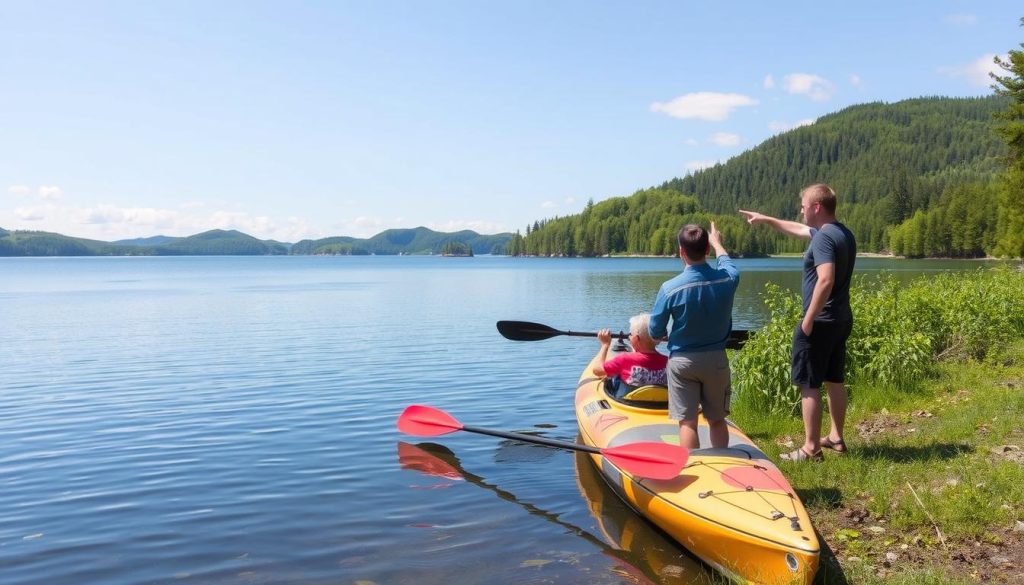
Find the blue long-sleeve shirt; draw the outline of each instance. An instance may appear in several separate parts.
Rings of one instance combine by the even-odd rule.
[[[732,306],[739,280],[739,272],[728,255],[722,255],[717,258],[717,268],[712,268],[708,263],[686,266],[680,274],[664,283],[658,292],[651,315],[649,330],[653,339],[668,337],[668,349],[670,353],[711,351],[724,349],[732,329]],[[670,317],[672,321],[671,333],[667,332]]]

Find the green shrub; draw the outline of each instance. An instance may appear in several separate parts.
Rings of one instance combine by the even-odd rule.
[[[765,304],[769,310],[769,320],[747,341],[742,350],[734,354],[732,368],[737,407],[748,408],[754,412],[787,412],[794,409],[799,400],[799,395],[790,382],[790,352],[793,334],[802,309],[800,298],[772,283],[768,283],[763,294]]]
[[[847,382],[898,391],[914,391],[930,373],[937,360],[982,360],[999,358],[1008,342],[1024,336],[1024,272],[1003,267],[964,273],[942,273],[902,283],[888,274],[854,280],[851,292],[851,303],[855,320],[847,351]],[[756,412],[791,413],[799,402],[799,391],[790,384],[790,350],[793,331],[799,322],[801,307],[800,296],[769,283],[762,294],[769,313],[768,321],[734,358],[733,369],[736,407]]]

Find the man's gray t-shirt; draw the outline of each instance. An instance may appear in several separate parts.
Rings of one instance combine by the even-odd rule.
[[[816,267],[822,264],[831,263],[835,265],[835,279],[830,296],[820,314],[814,319],[825,321],[852,321],[852,312],[850,306],[849,290],[856,257],[856,243],[852,232],[843,224],[836,222],[826,224],[819,230],[811,229],[812,238],[809,246],[804,255],[802,292],[803,300],[803,310],[805,314],[810,304],[817,278]]]

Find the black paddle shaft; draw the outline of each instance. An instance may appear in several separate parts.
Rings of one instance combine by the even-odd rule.
[[[597,332],[580,332],[566,331],[561,334],[568,336],[587,337],[597,337]],[[627,340],[630,335],[626,333],[620,332],[618,333],[611,333],[611,338],[618,339]]]
[[[572,442],[563,441],[544,437],[512,432],[462,425],[461,430],[469,432],[516,440],[524,442],[537,444],[574,451],[580,451],[590,453],[600,454],[601,450],[597,448]]]
[[[548,339],[556,336],[597,337],[597,332],[583,332],[563,331],[538,323],[518,321],[497,321],[497,328],[500,334],[508,339],[518,341],[535,341]],[[730,335],[726,347],[730,349],[740,349],[747,340],[750,333],[746,330],[733,330]],[[620,339],[628,339],[628,333],[613,333],[611,338]]]

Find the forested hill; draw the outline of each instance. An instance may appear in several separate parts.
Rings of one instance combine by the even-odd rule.
[[[452,243],[468,246],[474,254],[503,254],[512,234],[481,235],[474,231],[466,230],[451,233],[437,232],[425,227],[418,227],[410,229],[388,229],[368,239],[360,239],[348,237],[335,237],[316,240],[302,240],[292,247],[292,254],[441,254],[447,244]]]
[[[157,236],[145,239],[110,242],[71,237],[55,233],[39,231],[9,231],[0,229],[0,256],[138,256],[161,255],[280,255],[288,253],[288,245],[270,240],[261,240],[235,230],[212,230],[186,237],[173,237]]]
[[[445,248],[466,246],[475,254],[502,253],[511,238],[511,234],[484,235],[468,230],[450,233],[436,232],[424,227],[409,229],[397,229],[387,230],[367,239],[344,237],[327,238],[319,240],[304,240],[294,245],[270,240],[261,240],[235,230],[212,230],[186,237],[155,236],[147,238],[109,242],[72,237],[50,232],[34,231],[10,231],[0,228],[0,256],[106,256],[129,255],[143,256],[154,255],[274,255],[297,254],[442,254]]]
[[[774,137],[723,164],[680,178],[672,179],[655,188],[590,205],[579,215],[537,222],[527,230],[526,238],[513,238],[511,252],[546,255],[644,254],[675,253],[672,236],[685,222],[717,220],[732,253],[750,255],[799,250],[803,244],[763,228],[752,229],[735,213],[738,208],[757,210],[780,218],[799,219],[799,189],[814,182],[828,182],[840,196],[839,218],[855,232],[861,252],[890,250],[890,230],[920,212],[948,205],[966,185],[990,184],[1005,168],[1006,146],[995,131],[994,113],[1007,109],[1008,99],[994,96],[982,98],[919,98],[891,104],[875,103],[853,106],[821,118],[814,123]],[[983,255],[983,243],[971,243],[966,251],[945,250],[946,255]]]

